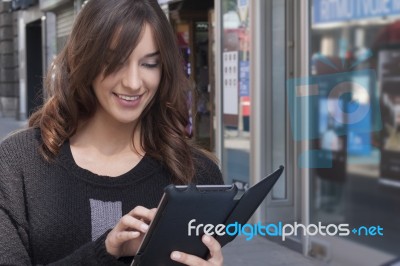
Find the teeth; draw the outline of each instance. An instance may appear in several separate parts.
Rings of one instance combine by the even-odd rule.
[[[139,99],[139,96],[132,96],[118,95],[119,98],[127,101],[133,101]]]

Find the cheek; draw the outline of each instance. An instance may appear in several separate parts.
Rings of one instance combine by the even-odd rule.
[[[97,98],[98,96],[108,92],[109,90],[115,86],[115,79],[113,76],[109,76],[105,78],[101,76],[100,77],[96,77],[92,84],[92,85],[95,95],[96,93]]]
[[[99,81],[97,77],[93,82],[92,85],[92,89],[97,99],[98,97],[99,99],[99,95],[100,87],[101,86]]]
[[[157,72],[159,73],[154,73],[153,75],[149,75],[147,79],[147,85],[146,87],[151,90],[152,90],[154,94],[155,92],[158,88],[161,80],[161,72]]]
[[[97,97],[101,91],[103,87],[103,84],[105,80],[103,75],[101,74],[100,74],[96,76],[92,83],[92,87],[94,92],[96,95]]]

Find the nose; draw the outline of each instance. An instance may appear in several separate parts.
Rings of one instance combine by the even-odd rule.
[[[132,63],[130,64],[129,64],[125,71],[123,76],[122,83],[123,86],[132,90],[139,90],[142,86],[142,80],[140,75],[140,71],[138,66]]]

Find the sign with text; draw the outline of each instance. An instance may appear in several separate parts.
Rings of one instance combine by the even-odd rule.
[[[314,13],[313,20],[313,24],[319,24],[335,22],[340,22],[351,21],[387,16],[400,15],[400,0],[314,0],[313,13]]]
[[[240,61],[240,66],[239,64],[240,69],[240,73],[239,78],[240,78],[239,87],[239,92],[240,96],[250,96],[249,81],[250,81],[249,74],[249,61]]]
[[[229,114],[238,115],[238,107],[239,95],[238,86],[239,88],[238,79],[239,73],[238,69],[239,65],[239,56],[238,51],[233,51],[229,52],[224,52],[223,55],[223,114]]]

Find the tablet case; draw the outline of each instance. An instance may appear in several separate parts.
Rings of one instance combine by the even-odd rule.
[[[285,167],[281,166],[277,170],[249,189],[244,193],[240,199],[234,199],[238,191],[236,185],[210,186],[197,186],[193,185],[185,186],[178,186],[170,185],[165,188],[165,192],[162,199],[159,204],[157,213],[151,224],[149,229],[131,265],[132,266],[171,266],[184,265],[170,259],[170,254],[175,250],[184,252],[204,258],[208,256],[208,250],[201,240],[202,233],[197,236],[195,234],[197,229],[190,231],[194,235],[189,235],[188,225],[191,220],[196,219],[192,226],[197,226],[201,224],[228,224],[236,222],[240,224],[246,223],[267,195],[282,173]],[[223,236],[215,236],[219,243],[223,246],[233,240],[236,236],[230,236],[226,234]],[[204,232],[202,226],[199,232]]]

